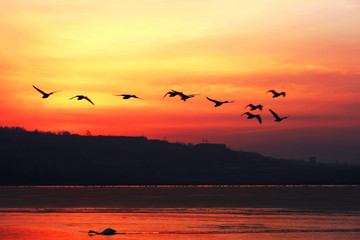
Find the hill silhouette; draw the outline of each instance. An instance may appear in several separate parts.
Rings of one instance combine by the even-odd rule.
[[[257,153],[230,150],[224,144],[200,144],[196,145],[176,143],[170,143],[166,141],[150,140],[145,137],[86,136],[82,136],[66,132],[54,133],[49,132],[27,131],[21,128],[14,128],[0,127],[0,185],[101,185],[105,184],[118,185],[196,184],[317,184],[360,184],[360,167],[332,164],[314,163],[298,160],[277,159],[263,156]]]

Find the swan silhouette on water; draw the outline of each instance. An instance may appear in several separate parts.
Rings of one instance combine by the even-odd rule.
[[[168,95],[170,96],[168,97],[174,97],[178,95],[180,95],[181,92],[175,91],[176,90],[172,90],[168,92],[164,95],[163,99],[164,98]]]
[[[246,114],[248,116],[247,119],[257,118],[257,119],[261,125],[262,121],[262,120],[259,114],[256,114],[256,115],[249,112],[246,112],[241,115],[242,116]]]
[[[246,106],[245,109],[248,107],[250,107],[250,110],[253,111],[257,109],[260,109],[262,111],[263,106],[261,104],[257,105],[250,104]]]
[[[200,95],[198,94],[193,94],[187,95],[181,92],[180,91],[178,95],[182,98],[180,99],[184,101],[184,102],[188,99],[193,97],[197,95]]]
[[[279,93],[274,90],[269,90],[268,92],[267,90],[267,94],[269,92],[273,93],[273,98],[274,98],[278,97],[282,95],[284,98],[286,94],[285,92],[279,92]]]
[[[123,234],[121,233],[117,233],[116,230],[109,228],[106,229],[101,232],[98,232],[91,230],[87,233],[90,235],[94,234],[105,235],[110,235],[119,234]]]
[[[210,101],[211,101],[215,103],[215,106],[213,107],[217,107],[220,106],[225,103],[232,103],[236,101],[219,101],[212,99],[211,99],[207,97],[206,98]]]
[[[122,96],[123,98],[124,99],[128,99],[133,98],[142,99],[140,98],[135,95],[126,94],[122,94],[120,95],[113,95],[116,96]]]
[[[86,96],[82,95],[77,95],[69,99],[70,100],[74,98],[77,98],[77,100],[81,100],[84,99],[88,101],[93,105],[95,104]]]
[[[289,116],[284,117],[280,118],[275,112],[270,109],[269,110],[275,118],[275,120],[273,121],[279,122],[283,120],[284,119],[288,118]]]
[[[55,93],[60,91],[61,90],[50,92],[51,93],[46,93],[41,90],[33,85],[34,88],[43,95],[42,98],[44,98],[44,99],[49,97],[51,95]]]

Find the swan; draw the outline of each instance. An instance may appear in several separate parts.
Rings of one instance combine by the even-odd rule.
[[[273,98],[274,98],[278,97],[282,95],[284,98],[286,94],[285,92],[281,92],[279,93],[274,90],[269,90],[268,92],[267,90],[267,94],[269,92],[273,93]]]
[[[57,92],[61,91],[62,90],[55,91],[48,93],[46,93],[41,90],[33,85],[34,88],[42,94],[43,94],[43,97],[41,98],[45,98],[44,99],[49,97],[51,95]]]
[[[74,98],[77,98],[77,100],[81,100],[84,99],[88,101],[93,105],[95,104],[86,96],[82,95],[77,95],[69,99],[70,100]]]
[[[236,101],[219,101],[206,97],[209,101],[211,101],[215,103],[215,106],[213,107],[217,107],[220,106],[225,103],[232,103]]]
[[[246,112],[241,115],[242,116],[246,114],[248,116],[247,119],[257,118],[257,119],[261,125],[262,121],[262,120],[259,114],[256,115],[249,112]]]
[[[284,119],[288,118],[289,116],[284,117],[280,118],[275,112],[270,109],[269,110],[275,118],[275,120],[273,121],[279,122],[283,120]]]
[[[250,107],[250,110],[253,111],[257,109],[260,109],[262,111],[263,106],[261,104],[257,105],[250,104],[246,106],[245,109],[248,107]]]
[[[101,232],[98,232],[91,230],[87,233],[90,235],[93,234],[108,235],[121,234],[123,233],[117,233],[116,230],[109,228],[106,229]]]
[[[113,95],[116,96],[122,96],[124,100],[125,99],[134,98],[140,99],[142,98],[140,98],[135,95],[126,94],[123,94],[119,95]]]

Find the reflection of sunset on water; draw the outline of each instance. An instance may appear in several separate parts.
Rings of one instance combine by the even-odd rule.
[[[295,238],[303,240],[311,240],[315,236],[319,239],[336,239],[332,236],[341,235],[347,239],[358,239],[360,230],[359,228],[360,220],[358,216],[340,216],[291,214],[276,210],[263,213],[261,209],[248,209],[253,214],[237,214],[236,210],[232,210],[233,214],[217,211],[213,213],[211,209],[201,209],[199,214],[195,209],[188,210],[184,208],[181,212],[175,213],[60,213],[4,213],[0,218],[4,224],[0,227],[1,239],[36,239],[40,240],[45,239],[50,240],[54,239],[75,240],[89,239],[88,230],[100,231],[110,227],[117,230],[120,234],[111,237],[115,239],[205,239],[257,239],[272,240],[282,238]],[[95,239],[109,239],[109,236],[95,235]]]
[[[94,235],[94,239],[133,239],[141,240],[160,239],[211,239],[215,240],[226,239],[230,240],[241,239],[249,240],[260,239],[266,240],[285,239],[313,240],[315,238],[321,240],[333,240],[337,239],[356,240],[360,237],[360,221],[358,203],[359,190],[357,186],[260,186],[232,186],[218,187],[214,186],[160,187],[128,187],[110,186],[86,187],[82,186],[54,187],[49,186],[37,187],[0,187],[0,239],[12,240],[21,239],[53,240],[57,239],[74,240],[90,239],[89,230],[100,232],[107,228],[111,228],[122,234],[110,236]]]

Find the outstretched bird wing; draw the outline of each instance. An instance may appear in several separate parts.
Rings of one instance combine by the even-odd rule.
[[[85,99],[91,103],[93,105],[95,104],[87,97],[83,98]]]
[[[33,85],[34,88],[38,91],[44,95],[48,94],[44,92]]]
[[[249,105],[245,106],[244,110],[245,109],[248,107],[254,107],[254,105],[252,104],[247,104]]]
[[[53,94],[57,92],[60,92],[62,90],[56,90],[58,91],[54,91],[48,94]]]
[[[69,99],[70,100],[74,98],[79,97],[79,95],[77,95]]]
[[[169,93],[171,98],[172,97],[173,97],[177,95],[183,96],[184,94],[182,92],[176,91],[172,89],[172,90],[166,93],[163,98],[165,98]]]
[[[219,103],[219,102],[213,99],[206,97],[209,101],[211,101],[215,103]]]
[[[267,91],[267,93],[270,92],[274,94],[274,95],[279,94],[274,90],[271,90]]]
[[[245,114],[249,116],[250,116],[254,115],[248,112],[246,112],[241,115],[241,116],[245,115]]]
[[[183,93],[172,89],[171,91],[174,93],[179,94],[183,94]]]
[[[269,110],[275,118],[276,119],[280,119],[280,118],[275,112],[270,109]]]
[[[255,116],[258,120],[260,124],[262,123],[262,119],[260,115],[255,115]]]

